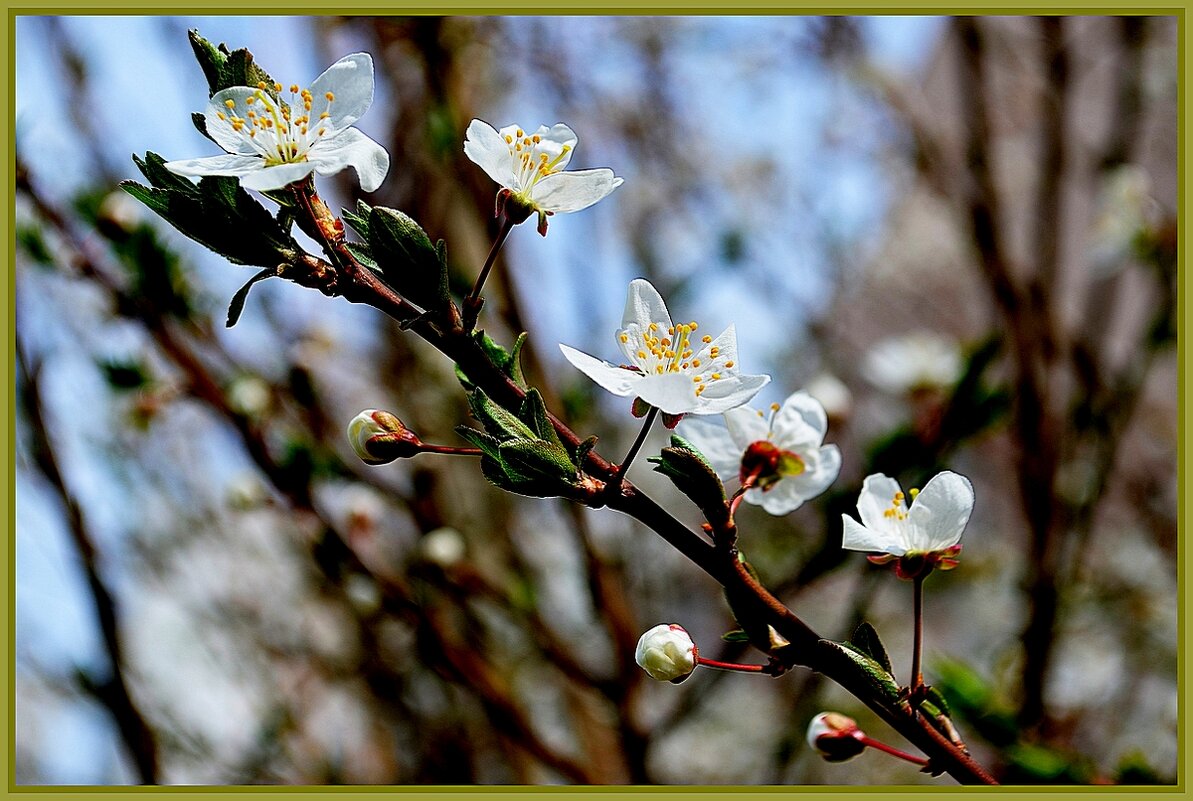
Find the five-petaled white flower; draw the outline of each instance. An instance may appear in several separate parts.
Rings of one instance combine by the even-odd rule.
[[[629,365],[614,366],[561,343],[560,348],[568,361],[605,389],[621,397],[632,396],[674,418],[687,414],[719,414],[746,403],[771,380],[769,376],[740,374],[737,367],[736,338],[733,324],[717,337],[696,334],[697,322],[674,324],[661,297],[648,281],[636,278],[630,285],[621,328],[615,336]]]
[[[975,500],[972,484],[967,478],[951,471],[945,471],[933,477],[921,491],[910,489],[911,505],[906,505],[906,496],[896,481],[883,474],[871,474],[864,481],[857,507],[862,523],[842,514],[844,529],[842,546],[847,549],[877,553],[872,561],[885,562],[895,558],[906,561],[922,556],[930,565],[948,569],[956,565],[955,556],[959,553],[961,536],[972,512]]]
[[[228,154],[166,163],[166,168],[177,174],[188,176],[238,176],[243,187],[260,191],[280,189],[313,173],[330,176],[350,166],[357,171],[362,189],[370,192],[378,189],[389,169],[389,155],[382,146],[351,126],[372,105],[374,86],[372,57],[366,53],[355,53],[340,59],[317,78],[308,90],[291,84],[289,101],[280,100],[283,85],[234,86],[212,95],[205,113],[206,131]]]
[[[826,412],[818,401],[802,390],[791,395],[781,404],[772,404],[770,416],[745,406],[724,412],[727,429],[701,419],[685,422],[680,433],[701,451],[722,478],[736,478],[752,485],[743,498],[748,502],[761,506],[772,515],[785,515],[822,492],[837,478],[841,464],[841,454],[836,445],[821,445],[827,429]]]
[[[464,150],[467,156],[504,189],[499,194],[499,211],[504,207],[513,222],[521,223],[533,212],[539,213],[539,232],[545,236],[548,215],[579,211],[599,201],[624,182],[608,168],[564,172],[579,139],[566,124],[558,123],[550,128],[544,125],[531,133],[516,125],[507,126],[498,131],[484,121],[474,118],[467,129]]]
[[[635,661],[641,667],[655,680],[679,683],[686,679],[695,670],[697,663],[697,649],[693,640],[683,628],[676,624],[661,624],[650,629],[641,636],[635,651]]]

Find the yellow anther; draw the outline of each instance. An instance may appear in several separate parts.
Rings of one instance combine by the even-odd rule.
[[[706,344],[710,343],[712,340],[711,336],[707,335],[704,335],[701,341]]]
[[[718,356],[720,351],[719,347],[714,346],[710,350],[710,356],[714,357]]]
[[[267,84],[263,81],[259,81],[257,84],[257,88],[260,90],[264,90],[266,88]]]
[[[673,335],[674,335],[676,330],[674,326],[668,328],[668,334]]]
[[[700,359],[696,359],[692,361],[692,365],[695,367],[699,367],[701,363]]]
[[[509,135],[505,135],[505,142],[506,140],[507,144],[512,144],[513,140],[513,137]]]
[[[702,382],[703,378],[703,377],[698,375],[698,376],[693,377],[693,381],[694,383],[698,383]]]
[[[328,102],[333,102],[335,98],[333,92],[329,91],[325,93],[325,97]]]
[[[517,128],[516,134],[517,138],[521,139],[525,135],[523,130],[519,128],[518,130]]]
[[[640,359],[644,359],[647,358],[647,353],[642,350],[637,351],[637,355]]]
[[[275,92],[281,92],[282,88],[283,88],[282,84],[278,83],[275,82],[274,87]]]
[[[662,344],[667,347],[669,347],[672,345],[672,341],[669,337],[664,337],[662,340]]]
[[[325,129],[321,128],[317,131],[317,136],[321,136],[325,134]]]
[[[725,364],[725,368],[730,368],[734,367],[735,362],[731,361],[727,361]]]
[[[541,142],[541,136],[537,134],[535,134],[532,138],[534,143],[536,144]]]
[[[693,321],[688,324],[689,329],[693,331],[695,331],[698,327],[698,326],[697,322]]]
[[[674,358],[675,354],[674,351],[667,349],[669,350],[665,350],[663,354],[665,358],[670,359]]]
[[[217,117],[221,120],[226,121],[227,119],[226,115],[222,112],[217,112]]]
[[[233,109],[235,106],[235,100],[229,99],[224,102],[224,105],[229,109]]]
[[[894,496],[893,501],[896,504],[902,503],[905,498],[903,491],[897,491]]]
[[[687,362],[683,362],[681,366],[685,370],[689,368],[689,363]]]
[[[658,326],[657,324],[653,322],[649,324],[648,328],[650,331],[654,331],[658,330]]]
[[[296,94],[299,92],[299,88],[297,84],[292,84],[290,87],[290,92],[294,94]]]
[[[628,341],[628,335],[627,335],[623,333],[619,335],[619,338],[622,343],[627,343]]]
[[[885,518],[890,518],[895,516],[895,510],[891,509],[886,509],[883,514]]]
[[[326,112],[322,112],[319,118],[320,120],[328,119],[330,115],[329,112],[324,111]]]
[[[662,365],[658,365],[657,367],[656,365],[655,372],[658,374],[663,374],[664,370]]]
[[[919,488],[910,488],[909,493],[913,501],[914,501],[920,492]]]
[[[721,374],[717,372],[713,372],[710,377],[714,380],[717,380],[721,378]]]
[[[777,412],[780,408],[780,404],[776,403],[772,403],[769,408],[773,411]]]

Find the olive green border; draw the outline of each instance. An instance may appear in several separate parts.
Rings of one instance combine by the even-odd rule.
[[[1110,794],[1116,799],[1154,799],[1158,796],[1184,796],[1188,769],[1185,690],[1191,669],[1185,656],[1186,570],[1190,558],[1182,536],[1178,540],[1178,604],[1183,616],[1178,631],[1178,784],[1172,787],[1123,788],[1111,787],[1046,787],[961,788],[946,785],[938,787],[575,787],[392,787],[219,787],[18,787],[15,783],[15,502],[15,213],[15,18],[24,15],[138,15],[142,14],[258,16],[331,13],[338,15],[456,14],[629,15],[916,14],[1120,14],[1177,16],[1179,51],[1178,146],[1179,259],[1178,264],[1178,477],[1178,517],[1181,534],[1188,530],[1186,447],[1193,411],[1186,404],[1189,355],[1183,341],[1189,312],[1184,239],[1186,232],[1186,99],[1188,92],[1186,52],[1187,3],[1126,8],[1121,1],[1066,0],[1011,5],[960,5],[942,0],[907,5],[891,0],[844,7],[788,0],[754,0],[747,6],[726,9],[722,0],[652,0],[647,8],[611,2],[544,7],[544,0],[511,0],[443,5],[362,3],[330,8],[313,0],[253,0],[251,6],[185,6],[163,8],[156,0],[126,0],[118,7],[107,6],[100,0],[76,0],[71,5],[49,6],[26,2],[9,3],[0,52],[4,53],[0,90],[8,117],[6,128],[7,158],[0,166],[4,184],[10,187],[5,214],[8,275],[5,281],[8,347],[0,356],[8,391],[0,401],[0,414],[7,422],[8,448],[0,472],[6,487],[7,548],[0,548],[0,571],[7,583],[0,602],[8,632],[0,640],[0,667],[6,678],[7,692],[0,694],[0,711],[6,722],[7,743],[0,753],[6,768],[5,796],[16,798],[116,795],[157,800],[180,794],[195,801],[273,796],[390,794],[406,799],[433,799],[437,801],[480,795],[528,794],[540,800],[611,793],[634,800],[678,796],[764,796],[769,799],[871,797],[881,794],[927,794],[937,798],[961,798],[972,793],[1010,794],[1018,798],[1070,793]]]

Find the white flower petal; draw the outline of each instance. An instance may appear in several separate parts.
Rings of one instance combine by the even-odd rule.
[[[692,411],[699,414],[714,414],[723,413],[750,402],[771,379],[769,375],[731,375],[705,384],[705,391],[699,396],[700,408]]]
[[[513,188],[516,184],[513,160],[509,153],[509,147],[505,140],[504,136],[487,123],[478,119],[473,119],[468,127],[464,144],[464,150],[469,159],[482,168],[491,179],[506,188]],[[511,126],[511,137],[517,126]]]
[[[740,406],[723,413],[729,435],[741,454],[754,442],[768,440],[769,432],[766,419],[762,413],[746,406]]]
[[[793,394],[786,399],[775,416],[772,429],[773,439],[780,448],[794,451],[802,447],[821,445],[827,429],[827,416],[822,405],[807,393],[801,391]]]
[[[387,151],[379,144],[356,128],[347,128],[332,138],[319,142],[307,156],[319,174],[327,175],[334,174],[350,166],[356,170],[362,191],[372,192],[379,188],[388,172],[390,160]]]
[[[821,448],[799,453],[805,464],[805,471],[797,475],[783,478],[780,483],[790,485],[806,500],[816,497],[826,490],[838,477],[841,465],[841,454],[836,445],[828,445]]]
[[[782,479],[765,492],[761,492],[761,505],[765,511],[772,515],[779,516],[788,514],[801,506],[806,499],[789,479]],[[747,502],[751,499],[747,497]]]
[[[739,478],[743,449],[738,447],[730,433],[726,428],[706,419],[700,418],[686,418],[679,426],[678,432],[680,436],[687,440],[705,456],[719,476],[725,481]]]
[[[889,530],[876,531],[860,524],[848,515],[842,515],[843,531],[842,548],[858,551],[886,553],[898,556],[905,554],[906,550],[896,536]]]
[[[222,154],[214,156],[167,162],[164,166],[175,174],[193,177],[204,176],[241,176],[261,170],[263,162],[260,158],[253,156]]]
[[[615,176],[612,170],[604,168],[590,170],[567,172],[556,172],[538,181],[531,193],[534,204],[545,211],[564,213],[575,212],[586,208],[601,200],[623,183],[623,179]]]
[[[884,512],[892,508],[892,504],[895,494],[901,491],[898,482],[881,473],[867,476],[864,480],[857,507],[862,522],[865,526],[875,529],[893,529],[893,522],[884,516]]]
[[[642,279],[635,279],[630,283],[623,315],[622,329],[628,328],[633,324],[637,324],[640,330],[646,331],[652,321],[665,330],[672,327],[671,317],[661,296],[649,281]]]
[[[931,479],[917,496],[910,508],[909,520],[915,541],[908,543],[909,549],[919,551],[940,551],[957,544],[972,512],[975,500],[972,484],[967,478],[951,471],[944,471]]]
[[[314,162],[306,162],[290,163],[264,167],[242,175],[241,180],[242,187],[259,191],[266,191],[280,189],[311,174],[315,169]],[[264,161],[258,161],[258,166],[263,165]]]
[[[695,353],[694,359],[709,367],[714,358],[710,354],[715,347],[718,354],[715,358],[722,363],[729,361],[737,362],[737,348],[735,328],[735,324],[730,324],[726,329]]]
[[[574,366],[603,388],[616,395],[624,397],[634,393],[644,378],[640,374],[602,361],[561,343],[559,346],[566,359]]]
[[[691,413],[700,414],[711,413],[704,410],[702,400],[695,395],[695,385],[690,377],[681,373],[665,373],[644,376],[634,385],[633,392],[645,402],[668,414],[684,414]]]
[[[545,142],[558,144],[558,150],[552,149],[552,159],[555,152],[562,155],[556,167],[559,171],[565,169],[573,154],[578,143],[578,138],[572,129],[564,123],[557,123],[549,129],[544,125],[535,132],[542,137]]]
[[[329,126],[329,135],[344,130],[362,116],[371,105],[374,93],[373,61],[369,54],[361,52],[348,55],[340,59],[323,72],[311,85],[312,107],[310,114],[312,121],[317,121],[324,110],[330,114],[325,123]],[[335,99],[329,102],[325,96],[330,91]]]
[[[229,153],[244,155],[255,154],[260,155],[261,151],[252,141],[248,134],[252,127],[246,124],[240,132],[235,131],[230,121],[232,115],[245,119],[250,106],[245,103],[247,99],[256,95],[257,89],[249,87],[237,86],[222,90],[211,97],[204,115],[207,134],[222,148]],[[234,101],[234,109],[229,109],[225,103],[229,100]]]

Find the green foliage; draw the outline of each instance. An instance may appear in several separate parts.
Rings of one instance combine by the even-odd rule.
[[[53,256],[40,227],[32,224],[18,224],[15,229],[17,247],[23,251],[34,263],[42,265],[51,265],[53,261]]]
[[[472,334],[491,362],[504,374],[525,390],[527,386],[520,362],[520,352],[527,338],[527,334],[523,332],[517,338],[512,349],[507,351],[504,347],[488,336],[481,330]],[[456,372],[458,379],[467,391],[471,391],[476,387],[457,364]]]
[[[122,181],[120,186],[187,236],[235,263],[271,267],[292,261],[300,250],[297,243],[275,218],[243,189],[235,177],[204,177],[196,184],[167,170],[163,158],[150,151],[143,160],[134,155],[134,161],[151,185],[147,186],[131,181]]]
[[[379,268],[386,281],[400,293],[425,309],[443,309],[448,305],[449,298],[446,250],[442,242],[435,245],[416,221],[401,211],[383,207],[370,208],[366,219],[354,214],[353,228],[363,232],[368,244],[370,258]],[[365,204],[360,204],[359,209],[363,211]]]
[[[705,457],[691,444],[674,433],[671,437],[671,446],[663,449],[658,457],[651,457],[647,460],[655,465],[654,470],[668,477],[678,489],[703,510],[724,504],[726,499],[722,482]]]
[[[465,427],[457,428],[458,433],[482,451],[482,472],[488,480],[500,488],[523,495],[546,497],[568,494],[577,484],[580,462],[562,443],[546,415],[545,407],[537,390],[530,390],[516,415],[498,404],[478,388],[469,393],[469,404],[473,414],[483,427],[483,432]]]
[[[874,660],[889,674],[894,674],[890,658],[875,629],[870,623],[863,621],[855,630],[848,644]]]
[[[900,687],[892,675],[877,661],[851,643],[847,642],[840,643],[829,640],[820,640],[821,644],[837,651],[848,658],[860,671],[865,677],[871,688],[891,702],[896,702],[900,697]]]

